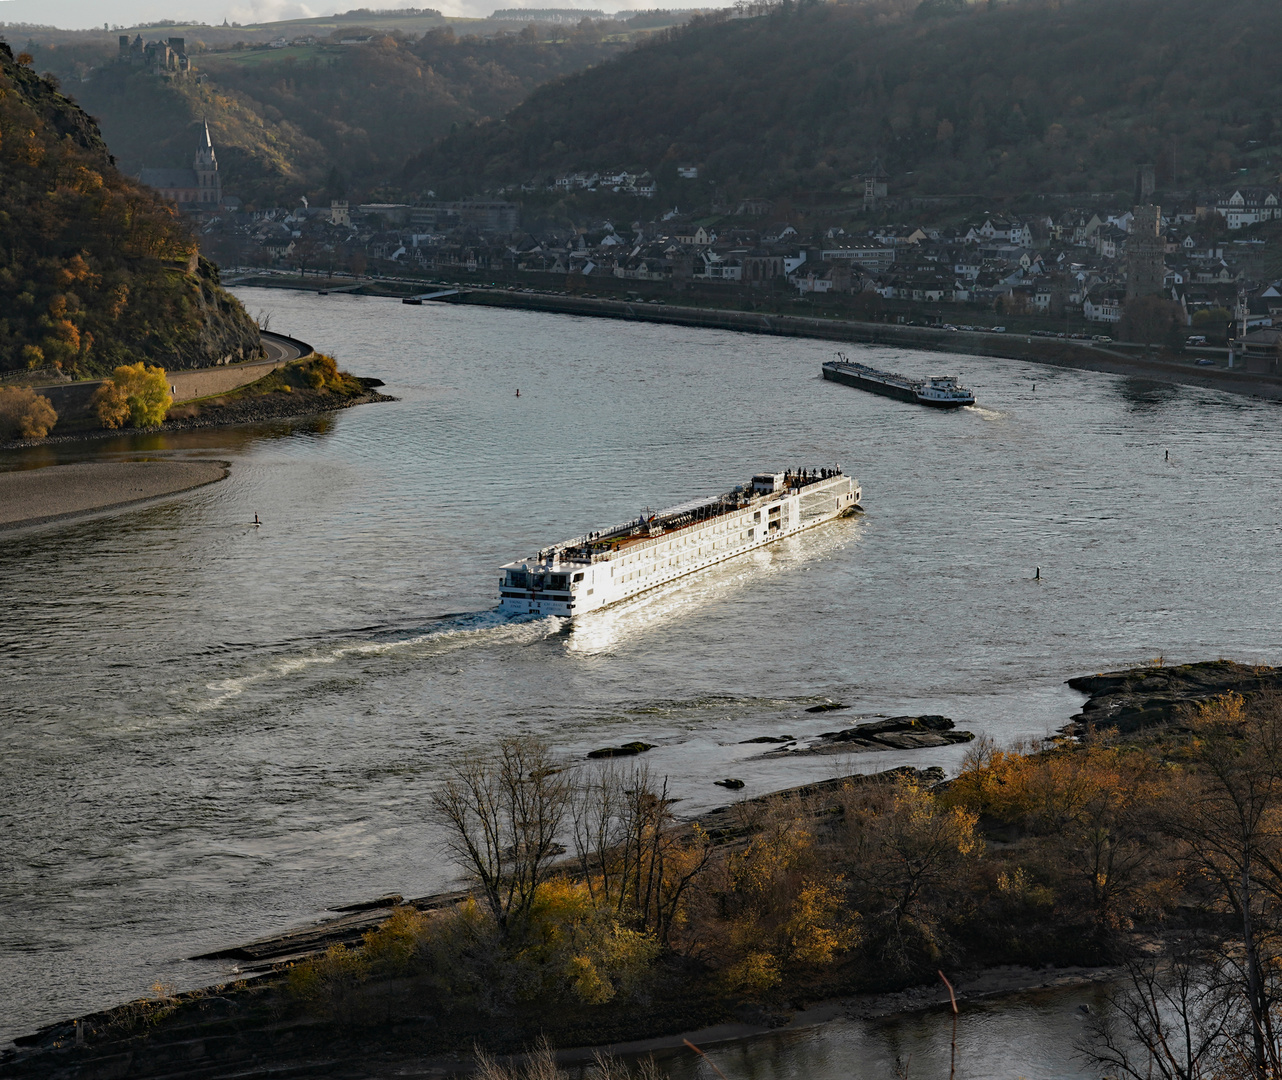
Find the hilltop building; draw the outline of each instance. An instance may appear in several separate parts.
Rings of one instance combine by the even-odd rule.
[[[1130,299],[1163,293],[1166,271],[1164,259],[1165,249],[1165,239],[1161,229],[1161,215],[1159,206],[1148,204],[1134,208],[1131,232],[1126,242],[1127,272],[1126,299]]]
[[[218,164],[206,121],[202,123],[202,133],[191,169],[142,169],[138,179],[186,211],[213,211],[219,209],[223,199]]]
[[[128,35],[120,35],[118,60],[145,69],[147,73],[158,76],[183,77],[191,72],[192,66],[185,52],[185,38],[171,37],[165,41],[145,42],[139,34],[131,42]]]

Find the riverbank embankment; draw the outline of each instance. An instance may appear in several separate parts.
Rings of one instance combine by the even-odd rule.
[[[409,280],[379,278],[341,284],[286,276],[265,275],[243,278],[238,285],[408,299],[449,288],[455,293],[434,298],[435,302],[493,307],[706,328],[789,337],[807,337],[850,344],[885,345],[932,352],[994,357],[1198,387],[1271,400],[1282,400],[1282,377],[1223,367],[1223,349],[1208,349],[1189,354],[1151,353],[1136,345],[983,330],[968,331],[821,316],[738,310],[652,300],[627,299],[465,284],[454,286]],[[1197,363],[1213,358],[1214,364]]]
[[[283,366],[315,354],[311,345],[288,336],[262,332],[264,356],[246,362],[194,369],[165,371],[174,405],[178,405],[216,395],[229,393],[258,381]],[[89,421],[92,397],[102,384],[101,379],[31,384],[30,389],[47,398],[58,413],[63,430],[81,420]]]
[[[61,521],[148,503],[224,479],[229,473],[229,464],[221,461],[136,461],[132,462],[85,462],[0,473],[0,531]]]
[[[550,312],[646,322],[693,326],[786,337],[807,337],[846,343],[884,345],[944,353],[994,357],[1180,384],[1282,401],[1282,378],[1244,371],[1205,366],[1171,357],[1131,356],[1116,347],[1092,342],[980,331],[964,331],[809,316],[762,313],[599,298],[547,295],[475,289],[440,298],[437,302]]]

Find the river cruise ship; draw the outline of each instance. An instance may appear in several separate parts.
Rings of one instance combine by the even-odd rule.
[[[921,379],[913,379],[896,373],[883,371],[849,360],[843,353],[838,353],[837,358],[821,365],[824,379],[838,382],[892,398],[939,408],[956,408],[975,404],[974,393],[967,388],[959,386],[955,377],[943,376]]]
[[[754,475],[750,484],[711,498],[697,499],[656,513],[644,512],[632,521],[565,541],[501,568],[499,611],[512,614],[577,616],[635,596],[683,576],[733,558],[840,516],[848,516],[860,509],[861,487],[838,467]]]

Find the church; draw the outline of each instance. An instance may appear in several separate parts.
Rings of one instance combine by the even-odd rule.
[[[202,124],[202,134],[191,169],[178,169],[150,168],[141,170],[138,179],[184,210],[197,212],[218,210],[222,202],[222,192],[217,161],[206,120]]]

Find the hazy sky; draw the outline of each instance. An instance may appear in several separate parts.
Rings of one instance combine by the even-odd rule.
[[[434,7],[451,16],[485,16],[498,7],[580,7],[611,11],[629,8],[720,6],[730,0],[624,0],[342,0],[338,4],[317,0],[0,0],[0,22],[52,25],[64,28],[84,28],[106,24],[126,26],[169,18],[215,23],[227,20],[244,23],[323,15],[359,8]]]

